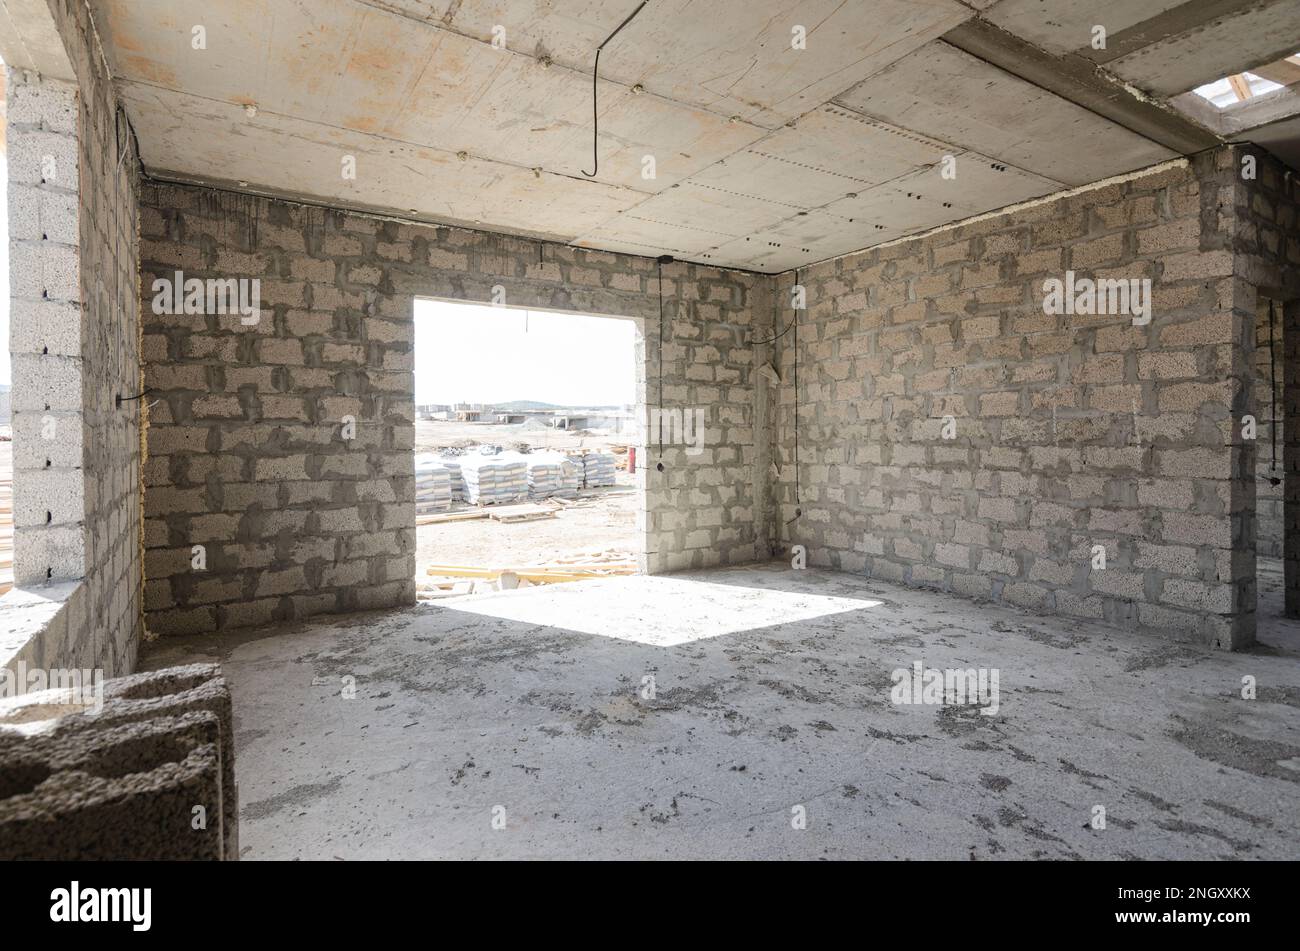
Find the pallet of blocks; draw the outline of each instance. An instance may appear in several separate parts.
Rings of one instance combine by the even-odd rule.
[[[450,478],[451,501],[465,501],[466,496],[464,479],[458,459],[454,457],[440,457],[438,461],[448,470]]]
[[[561,486],[554,496],[563,499],[576,499],[583,484],[583,466],[570,457],[564,456],[561,460]]]
[[[562,471],[559,457],[551,454],[539,453],[532,453],[527,456],[527,480],[529,497],[533,499],[548,498],[556,494],[561,488]]]
[[[494,456],[468,455],[461,457],[461,469],[465,484],[466,502],[477,505],[505,504],[525,501],[528,495],[527,466],[522,457],[515,454],[502,453]]]
[[[448,510],[451,506],[452,499],[451,476],[449,469],[438,459],[432,455],[422,454],[416,457],[415,466],[416,514],[420,516]]]
[[[611,453],[603,452],[588,452],[582,456],[584,471],[584,483],[587,488],[610,486],[615,485],[615,458]]]

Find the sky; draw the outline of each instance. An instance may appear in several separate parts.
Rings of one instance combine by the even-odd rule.
[[[602,406],[635,404],[635,324],[627,319],[571,314],[558,314],[495,306],[454,303],[417,298],[415,302],[415,385],[417,405],[463,402],[484,403],[529,400],[568,406]]]

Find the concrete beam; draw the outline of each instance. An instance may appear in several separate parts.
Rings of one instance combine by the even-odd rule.
[[[1300,5],[1292,0],[1276,0],[1270,3],[1256,3],[1220,16],[1183,32],[1145,46],[1107,64],[1107,69],[1122,80],[1156,96],[1170,96],[1262,64],[1270,63],[1296,52],[1300,26]]]
[[[1098,69],[1095,64],[1078,54],[1052,54],[985,20],[971,19],[945,34],[944,42],[1112,121],[1181,154],[1192,154],[1220,144],[1220,139],[1167,106],[1144,98]]]

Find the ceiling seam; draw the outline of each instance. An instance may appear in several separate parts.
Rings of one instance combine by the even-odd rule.
[[[301,123],[328,130],[344,131],[359,136],[376,139],[385,142],[436,152],[458,158],[460,154],[440,146],[424,144],[381,133],[347,129],[316,120],[259,108],[258,114]],[[232,107],[239,107],[238,103],[174,89],[170,87],[135,79],[120,80],[121,86],[136,86]],[[576,181],[583,181],[609,188],[627,191],[637,195],[654,196],[657,192],[644,192],[626,185],[605,181],[593,181],[560,171],[543,169],[543,173]],[[477,161],[532,172],[536,167],[507,160],[488,157],[466,152],[467,157]]]
[[[307,196],[291,195],[260,187],[238,188],[200,177],[177,172],[144,169],[141,176],[142,184],[158,186],[170,184],[203,188],[232,195],[257,198],[268,201],[309,206],[371,219],[426,228],[447,228],[500,238],[507,238],[539,244],[547,244],[595,254],[620,254],[631,257],[639,256],[597,248],[586,247],[572,243],[582,238],[560,239],[536,233],[514,233],[463,224],[432,221],[364,207],[359,203],[329,202]],[[768,277],[773,276],[773,272],[682,257],[679,262],[712,269]],[[692,253],[673,248],[666,248],[618,238],[621,243],[659,250],[672,250],[686,256]]]
[[[1179,157],[1081,186],[1076,186],[971,215],[965,218],[894,238],[856,250],[835,255],[780,272],[781,274],[851,257],[907,241],[917,240],[982,221],[1015,213],[1036,206],[1061,200],[1170,169],[1189,167],[1191,160],[1187,156]]]
[[[374,3],[369,0],[350,0],[352,2],[382,13],[423,25],[432,30],[451,34],[492,49],[496,55],[504,53],[523,58],[542,68],[557,68],[586,80],[592,79],[592,73],[549,59],[544,60],[526,52],[505,46],[497,47],[475,35],[454,28],[449,24],[440,24]],[[680,101],[645,88],[644,94],[682,108],[696,110],[729,121],[736,118],[733,114],[720,112],[711,107]],[[631,91],[634,85],[606,77],[602,81],[615,85],[626,91]],[[767,132],[776,131],[752,120],[739,119],[739,121]]]

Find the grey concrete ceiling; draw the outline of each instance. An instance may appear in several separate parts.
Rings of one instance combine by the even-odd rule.
[[[1240,68],[1278,58],[1274,47],[1300,48],[1300,0],[1227,4],[1222,0],[868,0],[652,0],[601,53],[597,176],[586,178],[592,162],[592,58],[595,49],[638,4],[630,0],[90,0],[96,22],[150,173],[637,254],[662,254],[768,272],[781,271],[1172,158],[1182,140],[1123,110],[1155,109],[1145,95],[1168,96]],[[1065,88],[1017,75],[1016,65],[966,52],[958,35],[975,25],[1022,57],[1025,43],[1062,65]],[[1068,63],[1102,71],[1106,108],[1071,101]],[[1095,24],[1107,27],[1109,52],[1090,48]],[[794,26],[807,29],[807,49],[792,49]],[[943,157],[955,157],[956,178],[941,175]],[[342,175],[344,156],[355,156],[356,179]],[[192,48],[195,26],[205,29],[206,49]],[[645,155],[654,157],[656,177],[643,177]],[[491,44],[498,27],[504,27],[504,49]]]

